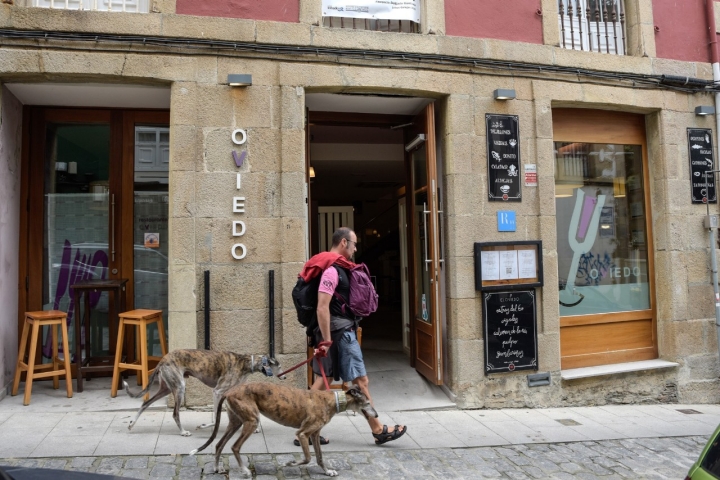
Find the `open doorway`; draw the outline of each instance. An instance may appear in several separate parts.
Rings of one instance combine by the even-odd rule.
[[[409,343],[403,344],[400,237],[398,200],[404,197],[405,172],[402,130],[369,126],[310,125],[310,143],[312,163],[315,177],[311,179],[311,193],[313,217],[317,219],[312,235],[317,239],[311,242],[311,255],[330,248],[328,238],[338,226],[349,226],[356,231],[359,246],[354,261],[368,265],[379,297],[378,311],[362,322],[364,346],[390,350],[405,350],[409,355]]]
[[[407,408],[423,408],[448,405],[448,398],[417,374],[415,369],[434,385],[442,385],[442,337],[439,298],[424,289],[442,276],[429,237],[438,236],[437,221],[431,221],[431,199],[436,197],[436,183],[429,184],[426,166],[431,164],[435,172],[434,118],[432,100],[422,98],[368,95],[309,94],[306,100],[308,108],[307,144],[309,195],[309,255],[329,249],[332,232],[341,225],[354,228],[358,239],[358,250],[353,260],[367,264],[379,295],[378,311],[362,321],[362,344],[368,371],[382,371],[382,378],[392,383],[388,390],[395,391],[398,385],[408,386],[412,391],[402,395],[428,395]],[[430,127],[432,135],[421,134]],[[425,199],[418,207],[417,199]]]

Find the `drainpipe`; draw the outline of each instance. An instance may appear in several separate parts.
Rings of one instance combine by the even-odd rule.
[[[708,31],[709,43],[713,73],[713,80],[716,85],[720,83],[720,57],[718,53],[718,47],[714,6],[715,0],[706,0],[706,13],[708,25]],[[719,358],[720,360],[720,293],[718,283],[718,269],[716,255],[716,242],[714,229],[709,228],[709,235],[711,256],[712,279],[715,296],[715,311]],[[720,93],[715,93],[716,136],[720,134]],[[715,179],[715,171],[712,174]]]

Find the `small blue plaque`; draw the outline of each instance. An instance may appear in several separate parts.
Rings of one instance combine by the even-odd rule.
[[[515,211],[497,211],[498,232],[512,232],[516,231],[516,218]]]

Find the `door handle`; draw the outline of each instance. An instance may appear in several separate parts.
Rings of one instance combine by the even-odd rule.
[[[425,271],[429,271],[428,270],[427,264],[432,261],[428,258],[428,241],[427,228],[428,214],[431,212],[427,210],[427,203],[424,201],[423,205],[424,223],[423,221],[424,235],[424,243],[425,267]]]
[[[444,230],[443,214],[442,205],[440,198],[438,198],[439,209],[438,210],[438,220],[439,226],[438,237],[439,265],[444,265],[444,259],[443,238],[442,238]]]
[[[113,193],[111,196],[111,220],[110,224],[111,230],[111,259],[114,263],[115,259],[115,231],[114,227],[115,219],[115,196]]]

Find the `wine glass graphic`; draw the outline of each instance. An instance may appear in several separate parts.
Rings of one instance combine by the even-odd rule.
[[[605,201],[605,195],[599,195],[595,197],[586,196],[583,190],[578,188],[575,205],[568,230],[568,242],[570,247],[574,252],[565,286],[563,290],[581,298],[575,302],[564,302],[560,299],[560,304],[567,307],[577,306],[585,297],[574,289],[580,257],[591,249],[596,239],[599,226],[600,214]]]

